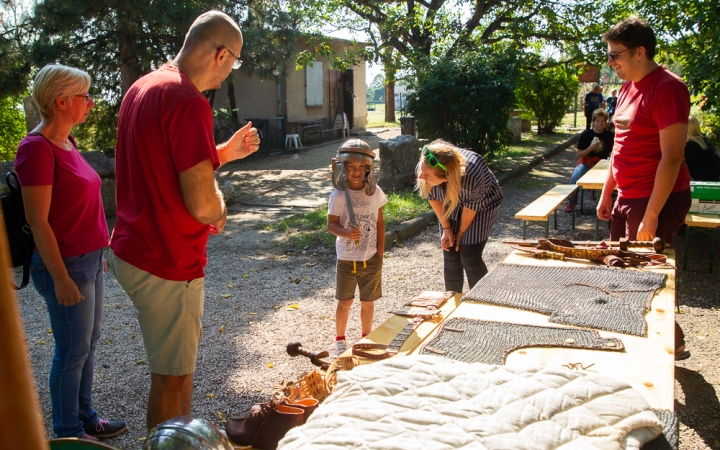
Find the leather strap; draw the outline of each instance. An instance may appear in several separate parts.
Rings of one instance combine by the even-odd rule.
[[[353,345],[352,350],[352,354],[355,356],[376,360],[386,359],[396,355],[399,351],[405,341],[409,336],[425,319],[421,317],[415,317],[412,321],[407,324],[393,339],[389,345],[370,343],[358,343]],[[379,349],[385,351],[382,353],[371,353],[364,350],[375,350]]]

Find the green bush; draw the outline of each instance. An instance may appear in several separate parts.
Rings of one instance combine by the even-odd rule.
[[[530,72],[524,72],[518,89],[518,95],[524,107],[532,112],[538,123],[538,134],[550,134],[562,121],[568,107],[573,103],[579,88],[579,83],[574,68],[566,66],[557,66]]]
[[[506,147],[510,139],[510,133],[508,127],[509,113],[517,103],[514,91],[517,74],[514,56],[501,52],[489,54],[476,51],[437,61],[425,68],[418,69],[415,80],[407,97],[407,112],[416,118],[416,128],[421,137],[432,140],[440,138],[485,155],[494,153]]]
[[[20,140],[26,135],[25,117],[22,102],[24,95],[19,95],[15,96],[11,96],[0,99],[0,161],[12,161],[15,157]]]

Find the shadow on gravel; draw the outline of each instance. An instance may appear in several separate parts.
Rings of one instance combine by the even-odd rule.
[[[685,405],[675,400],[675,410],[678,415],[679,422],[694,430],[704,441],[708,448],[715,450],[720,450],[720,405],[713,385],[708,382],[700,373],[681,367],[675,367],[675,378],[680,384],[685,395]]]

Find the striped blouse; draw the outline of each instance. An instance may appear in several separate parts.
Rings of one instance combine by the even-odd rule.
[[[501,190],[496,178],[488,166],[483,156],[471,151],[460,149],[460,153],[467,159],[465,173],[461,179],[461,189],[459,193],[459,204],[452,213],[450,219],[452,229],[455,234],[459,231],[462,208],[466,207],[477,212],[473,221],[464,234],[461,243],[463,245],[479,244],[487,240],[493,225],[499,213],[499,209],[503,199]],[[433,187],[429,194],[428,199],[443,202],[445,195],[445,184]],[[440,233],[442,234],[442,226],[439,222]]]

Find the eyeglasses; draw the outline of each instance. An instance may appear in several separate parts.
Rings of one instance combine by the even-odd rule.
[[[231,51],[226,47],[221,47],[217,49],[219,50],[224,49],[228,51],[234,58],[235,60],[233,63],[232,69],[239,69],[242,65],[243,61]]]
[[[85,100],[85,104],[88,104],[92,99],[92,98],[89,93],[85,94],[79,94],[74,96],[77,97],[83,97]]]
[[[423,156],[426,160],[427,164],[432,168],[438,167],[442,169],[443,171],[447,172],[447,168],[439,162],[437,158],[430,150],[428,146],[424,146],[421,150]]]
[[[628,48],[619,52],[611,52],[607,54],[608,58],[613,61],[616,61],[619,55],[635,47],[631,47],[629,48]]]

